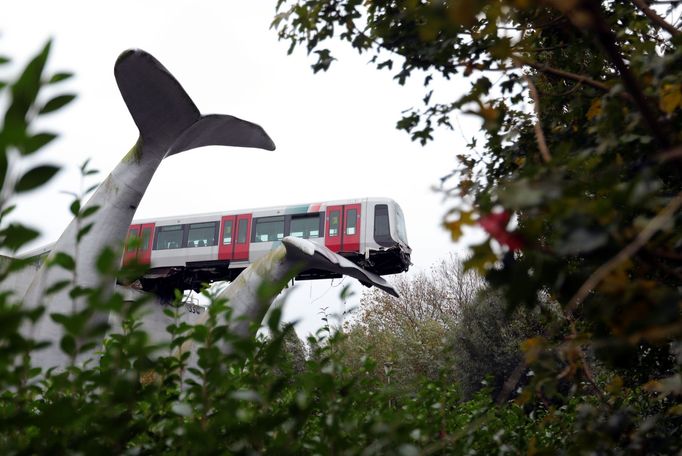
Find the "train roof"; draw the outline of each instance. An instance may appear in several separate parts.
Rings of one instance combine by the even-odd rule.
[[[134,219],[131,224],[157,223],[161,224],[166,223],[192,223],[217,219],[225,215],[256,213],[265,212],[273,212],[285,215],[297,213],[306,213],[310,207],[323,205],[327,206],[353,204],[366,202],[383,203],[390,203],[397,204],[393,199],[385,197],[369,197],[365,198],[359,198],[308,203],[285,205],[222,211],[206,213],[178,215],[161,217],[150,217],[142,219]]]

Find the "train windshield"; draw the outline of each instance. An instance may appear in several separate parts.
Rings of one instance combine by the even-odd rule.
[[[403,214],[401,209],[396,203],[395,207],[396,211],[396,225],[397,233],[399,238],[404,244],[408,245],[407,239],[405,223]]]

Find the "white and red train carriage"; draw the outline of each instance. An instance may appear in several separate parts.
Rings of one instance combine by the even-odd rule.
[[[141,220],[135,220],[129,229],[128,238],[136,237],[139,242],[129,242],[123,257],[124,265],[135,260],[150,267],[137,283],[142,289],[160,294],[172,293],[173,289],[198,290],[202,284],[220,280],[233,280],[243,269],[275,247],[286,236],[300,237],[325,246],[370,271],[382,275],[403,272],[409,268],[411,250],[408,246],[403,213],[396,202],[387,198],[365,198],[320,203]],[[326,271],[308,270],[299,274],[298,279],[337,278]]]

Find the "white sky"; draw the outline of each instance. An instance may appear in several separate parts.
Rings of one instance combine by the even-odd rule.
[[[276,152],[248,149],[211,147],[185,152],[162,162],[136,214],[136,218],[166,216],[383,195],[394,199],[403,207],[415,270],[424,269],[456,248],[439,224],[448,206],[442,204],[442,196],[430,189],[455,166],[454,155],[464,149],[463,132],[442,132],[427,148],[411,142],[406,134],[394,129],[401,111],[419,103],[424,94],[420,78],[403,87],[394,82],[389,71],[378,71],[348,46],[337,46],[337,61],[327,73],[313,74],[309,66],[313,62],[302,49],[287,57],[288,43],[280,42],[270,26],[276,1],[118,1],[114,2],[23,0],[5,4],[0,22],[0,53],[12,57],[17,64],[1,71],[3,77],[33,56],[50,36],[54,39],[49,71],[73,71],[77,77],[62,86],[79,94],[76,102],[40,123],[44,128],[61,133],[61,138],[40,155],[41,160],[61,164],[65,168],[48,187],[21,200],[15,217],[40,228],[45,234],[35,246],[56,240],[71,218],[67,208],[71,200],[59,190],[77,191],[79,187],[78,167],[87,157],[101,173],[96,179],[101,182],[135,142],[138,132],[120,96],[112,73],[116,57],[126,48],[141,48],[151,53],[173,73],[203,113],[227,113],[262,125],[277,145]],[[286,320],[301,320],[296,330],[303,336],[320,326],[319,309],[328,306],[331,313],[357,305],[362,287],[355,282],[356,297],[340,304],[338,281],[301,281],[290,295],[285,310]],[[455,99],[469,83],[461,81],[440,85],[445,95]],[[480,122],[463,116],[459,121],[467,138],[477,130]]]

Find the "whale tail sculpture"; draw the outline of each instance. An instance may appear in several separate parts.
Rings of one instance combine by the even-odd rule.
[[[177,80],[151,55],[141,50],[129,50],[121,54],[114,67],[115,77],[123,98],[139,130],[139,138],[130,151],[103,182],[80,212],[90,216],[76,217],[65,230],[53,248],[47,260],[35,275],[24,296],[24,305],[33,308],[43,304],[48,312],[33,327],[25,329],[41,339],[52,342],[52,346],[33,354],[34,365],[45,367],[64,365],[69,359],[59,348],[59,342],[65,330],[49,317],[51,313],[67,314],[85,309],[86,297],[71,298],[68,287],[49,294],[45,292],[56,284],[70,282],[81,289],[98,289],[105,294],[111,293],[115,284],[113,278],[103,284],[96,265],[99,254],[106,247],[119,251],[138,205],[159,165],[165,157],[202,146],[213,145],[248,147],[275,150],[275,144],[259,125],[227,115],[202,115]],[[58,253],[75,258],[75,270],[48,266]],[[101,310],[88,320],[89,327],[106,326],[109,314]],[[92,223],[89,233],[78,240],[81,225]]]
[[[129,50],[122,53],[117,60],[114,71],[119,89],[133,119],[139,130],[142,144],[153,146],[165,151],[167,156],[202,146],[215,145],[262,148],[268,150],[274,150],[276,146],[260,126],[229,115],[202,115],[187,93],[167,69],[151,55],[141,50]]]

